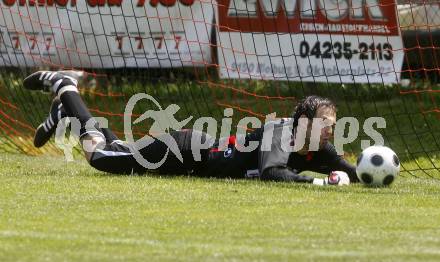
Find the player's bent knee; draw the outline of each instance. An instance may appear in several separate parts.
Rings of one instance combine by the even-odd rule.
[[[105,139],[102,136],[93,134],[88,134],[81,138],[81,144],[87,160],[90,164],[93,155],[96,151],[98,149],[102,149],[105,147],[106,143]]]

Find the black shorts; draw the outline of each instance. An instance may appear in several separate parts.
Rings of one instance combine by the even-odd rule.
[[[120,174],[139,173],[154,171],[164,174],[187,174],[203,168],[208,158],[209,153],[209,149],[200,149],[201,158],[200,162],[195,160],[191,148],[191,140],[193,136],[201,139],[202,143],[208,139],[213,139],[205,133],[189,129],[185,130],[173,131],[169,133],[176,142],[183,159],[182,163],[175,154],[170,150],[166,144],[158,139],[154,139],[152,143],[145,147],[138,150],[142,158],[151,163],[158,163],[163,159],[168,149],[168,155],[162,165],[155,169],[149,169],[141,165],[136,159],[134,155],[134,151],[136,144],[128,143],[118,140],[107,143],[104,148],[95,150],[90,160],[90,165],[101,171]]]

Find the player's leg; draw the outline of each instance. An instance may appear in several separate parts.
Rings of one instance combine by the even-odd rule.
[[[100,146],[95,148],[95,150],[90,156],[88,160],[89,164],[96,169],[105,172],[119,174],[144,173],[148,170],[140,165],[135,158],[133,154],[132,148],[132,144],[126,143],[117,139],[112,142],[106,142],[104,147]]]
[[[34,146],[38,148],[44,146],[48,142],[55,132],[58,124],[60,120],[67,116],[63,106],[59,98],[55,97],[53,100],[50,108],[48,117],[37,127],[34,138]],[[105,137],[107,143],[111,143],[114,141],[122,141],[108,128],[100,128]]]
[[[32,74],[23,81],[24,88],[32,90],[43,90],[53,92],[59,100],[60,100],[65,113],[68,117],[75,118],[79,121],[80,127],[78,135],[88,161],[90,162],[91,157],[97,147],[105,148],[108,139],[110,143],[118,139],[111,131],[107,130],[104,131],[98,127],[98,123],[94,119],[86,106],[80,96],[77,87],[77,80],[69,76],[57,72],[45,71],[40,71]],[[45,139],[51,138],[49,132],[45,137]],[[94,128],[87,128],[87,124],[88,124]],[[107,134],[108,138],[104,135]]]
[[[34,138],[34,145],[38,148],[44,146],[49,140],[55,132],[59,121],[64,117],[68,116],[61,101],[58,97],[55,97],[52,102],[48,117],[46,118],[44,122],[37,127],[36,132]],[[102,128],[101,130],[105,137],[107,142],[110,143],[116,140],[119,140],[117,136],[108,128]],[[61,71],[63,76],[80,77],[80,74],[75,71]],[[27,88],[32,89],[37,89],[38,83],[32,83],[32,85],[28,83],[28,80],[26,80]],[[56,75],[55,72],[47,72],[45,75],[49,78],[53,75],[53,79],[57,77],[62,77]],[[72,83],[76,84],[76,79],[69,78],[72,82]],[[43,72],[38,75],[43,76]],[[50,83],[50,79],[46,81]]]
[[[147,159],[151,163],[157,163],[164,157],[167,151],[170,151],[168,145],[159,139],[154,139],[153,143],[143,148],[133,148],[137,144],[128,144],[121,141],[108,129],[102,129],[98,127],[98,123],[94,119],[78,93],[77,82],[74,78],[55,72],[45,71],[41,71],[33,74],[26,78],[23,83],[25,88],[33,90],[42,90],[52,91],[60,100],[63,106],[67,116],[76,118],[80,124],[79,138],[87,159],[92,166],[103,171],[115,173],[123,173],[144,171],[147,169],[142,167],[134,157],[132,152],[139,152],[143,158]],[[192,130],[172,132],[172,137],[176,142],[183,157],[183,164],[173,152],[169,152],[168,156],[163,164],[157,170],[163,173],[185,173],[192,170],[197,169],[206,158],[208,150],[202,148],[202,161],[195,161],[193,157],[191,146]],[[202,132],[194,134],[198,139],[209,139]],[[86,128],[91,122],[93,129]],[[203,136],[198,138],[197,135]]]
[[[187,130],[174,131],[157,137],[150,137],[151,141],[148,145],[142,148],[137,148],[137,143],[128,143],[118,140],[106,144],[104,148],[97,148],[89,161],[92,166],[99,170],[115,173],[141,173],[147,171],[154,171],[163,174],[190,174],[203,168],[208,158],[209,150],[205,148],[200,149],[192,148],[191,140],[194,139],[203,143],[208,139],[213,139],[204,133],[187,129]],[[165,141],[171,137],[176,143],[178,150],[182,157],[183,162],[179,158]],[[198,162],[194,158],[193,150],[199,150],[201,158]],[[160,163],[163,161],[159,167],[151,168],[150,164]]]
[[[67,116],[67,115],[63,107],[61,102],[58,98],[54,98],[51,105],[48,117],[46,118],[44,122],[39,125],[36,130],[34,138],[34,146],[38,148],[46,144],[47,142],[55,132],[59,121],[63,118]]]

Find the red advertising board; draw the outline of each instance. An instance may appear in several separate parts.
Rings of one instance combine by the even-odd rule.
[[[363,34],[386,35],[398,35],[398,30],[396,14],[396,4],[392,1],[386,1],[382,0],[376,1],[355,0],[351,1],[317,0],[266,0],[246,1],[244,5],[239,4],[244,1],[228,0],[219,0],[218,11],[219,17],[220,31],[258,32],[299,33],[341,33],[353,35]]]

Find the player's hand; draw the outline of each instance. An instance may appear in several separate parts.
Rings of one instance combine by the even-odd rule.
[[[331,185],[335,185],[340,186],[347,185],[351,184],[347,173],[343,171],[332,171],[329,175],[329,176],[323,179],[319,178],[314,178],[314,179],[312,183],[316,185],[322,186]]]
[[[348,175],[346,172],[342,171],[332,171],[327,178],[324,179],[324,183],[328,185],[337,185],[339,186],[348,185],[350,184],[350,180]]]

